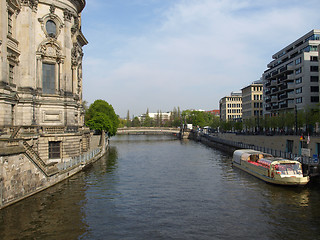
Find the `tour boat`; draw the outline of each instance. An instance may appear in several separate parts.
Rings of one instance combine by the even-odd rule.
[[[301,163],[297,161],[280,158],[273,157],[272,155],[264,153],[259,151],[248,149],[243,149],[234,151],[233,156],[233,166],[237,167],[267,182],[275,184],[284,185],[305,185],[310,181],[308,176],[304,177],[303,175]]]

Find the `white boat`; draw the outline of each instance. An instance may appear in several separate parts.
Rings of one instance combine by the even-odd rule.
[[[286,159],[273,157],[272,155],[268,154],[258,151],[250,149],[242,149],[234,151],[233,156],[233,166],[237,167],[267,182],[275,184],[284,185],[306,185],[309,181],[309,176],[303,176],[302,167],[300,162],[293,160],[288,160]]]

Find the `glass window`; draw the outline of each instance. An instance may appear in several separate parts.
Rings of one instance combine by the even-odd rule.
[[[319,86],[311,86],[310,88],[310,92],[319,92]]]
[[[301,67],[299,67],[299,68],[295,70],[295,74],[297,74],[301,73]]]
[[[305,48],[300,51],[302,52],[308,52],[313,51],[317,51],[317,46],[309,46],[305,47]]]
[[[318,66],[310,66],[310,71],[313,72],[318,72]]]
[[[319,96],[311,96],[311,99],[310,97],[311,102],[319,102]]]
[[[43,82],[42,80],[43,86],[42,85],[43,90],[43,93],[48,94],[55,94],[55,64],[53,64],[43,63],[42,68],[43,73],[42,78],[43,76]]]
[[[302,82],[302,77],[301,77],[295,80],[296,85],[297,84],[303,83]]]
[[[297,98],[296,101],[297,105],[299,103],[302,103],[302,98],[300,97],[301,98]]]
[[[301,57],[299,57],[299,58],[295,60],[295,63],[296,65],[301,63]]]
[[[50,20],[49,19],[46,23],[46,30],[49,36],[51,37],[55,37],[56,35],[56,25],[54,21]]]
[[[310,76],[310,82],[318,82],[319,77],[317,76]]]
[[[302,93],[302,87],[298,88],[296,90],[296,94]]]
[[[49,144],[49,159],[55,159],[60,158],[60,147],[61,143],[60,141],[54,142],[56,141],[50,141]]]
[[[314,40],[320,40],[320,35],[318,34],[314,34],[312,35],[305,40],[305,41]]]
[[[317,62],[318,61],[318,57],[316,56],[310,56],[310,61]]]

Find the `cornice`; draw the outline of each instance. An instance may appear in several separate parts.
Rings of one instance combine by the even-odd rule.
[[[79,14],[82,10],[83,10],[86,4],[86,1],[84,0],[71,0],[72,4],[73,2],[77,8]]]

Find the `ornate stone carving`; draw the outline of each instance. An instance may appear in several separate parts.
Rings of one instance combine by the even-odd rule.
[[[7,0],[7,8],[10,9],[15,12],[15,16],[16,15],[20,12],[21,5],[19,1],[15,0]]]
[[[82,91],[82,63],[80,63],[78,67],[78,73],[77,71],[78,81],[78,86],[77,91],[78,95],[81,95]]]
[[[57,39],[57,38],[61,32],[61,30],[64,26],[63,22],[60,19],[57,15],[53,13],[49,13],[41,18],[38,18],[39,23],[40,21],[41,27],[47,38],[52,38]],[[46,28],[46,24],[48,20],[49,20],[53,21],[56,25],[56,31],[55,35],[52,35],[48,33]]]
[[[79,45],[78,43],[73,43],[73,47],[71,51],[71,55],[72,65],[74,66],[78,66],[81,62],[82,64],[83,53],[82,49]]]
[[[71,32],[73,36],[76,32],[77,32],[80,27],[80,25],[79,20],[77,16],[74,16],[74,24],[71,29]]]
[[[37,9],[39,1],[37,0],[21,0],[21,5],[23,6],[27,6],[33,10],[33,11],[37,11]]]
[[[64,57],[62,54],[61,47],[57,42],[53,40],[48,40],[50,41],[45,41],[40,44],[38,48],[37,55],[39,55],[43,58],[57,62],[59,62],[58,63],[63,61]]]
[[[19,62],[19,53],[16,52],[8,48],[7,51],[7,57],[8,61],[10,61],[16,64],[20,63]]]
[[[53,3],[52,5],[51,5],[49,10],[51,14],[54,14],[55,12],[56,7],[55,6]]]
[[[64,9],[64,20],[70,22],[71,22],[71,20],[73,16],[73,15],[71,11],[67,9]]]

